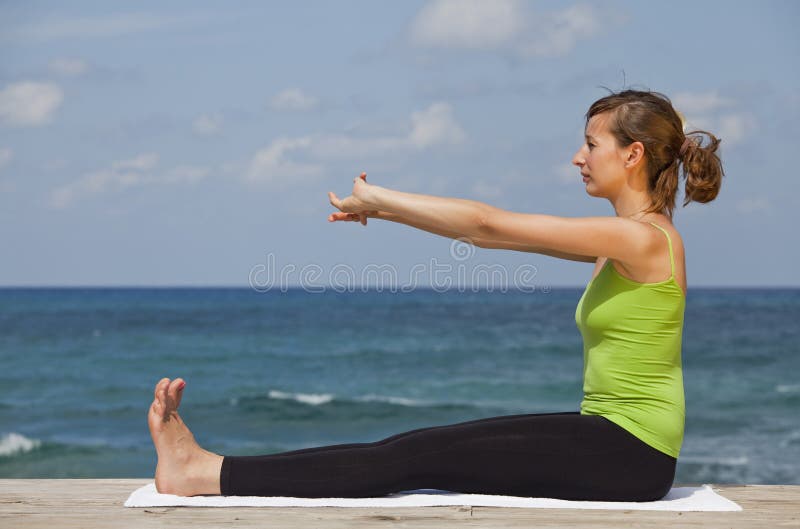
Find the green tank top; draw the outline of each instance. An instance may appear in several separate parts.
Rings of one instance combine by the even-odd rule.
[[[676,280],[672,245],[668,231],[651,222],[668,237],[671,273],[670,279],[654,283],[639,283],[622,276],[607,259],[601,271],[589,282],[576,308],[575,319],[584,341],[584,396],[579,413],[585,415],[600,415],[617,424],[647,444],[675,458],[679,455],[683,439],[685,418],[685,407],[681,355],[682,331],[684,318],[685,296]]]

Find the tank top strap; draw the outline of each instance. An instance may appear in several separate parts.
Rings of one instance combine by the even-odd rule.
[[[669,251],[671,268],[671,277],[675,275],[674,262],[673,249],[670,237],[668,231],[653,222],[649,222],[660,230],[666,235],[668,242]]]

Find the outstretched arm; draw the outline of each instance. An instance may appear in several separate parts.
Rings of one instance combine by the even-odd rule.
[[[431,233],[452,239],[462,239],[473,244],[478,247],[488,249],[502,249],[541,254],[562,259],[584,262],[596,262],[596,257],[584,256],[549,250],[529,245],[515,243],[504,241],[493,241],[486,239],[470,239],[458,233],[423,225],[395,214],[382,211],[371,211],[364,214],[367,218],[374,218],[403,224]],[[329,221],[348,221],[355,222],[361,220],[358,213],[345,213],[337,212],[329,215]]]
[[[364,178],[356,177],[352,195],[341,200],[330,192],[331,204],[344,212],[385,211],[413,221],[417,224],[460,234],[468,238],[525,245],[543,250],[589,257],[602,256],[629,263],[638,262],[647,258],[659,241],[653,237],[652,230],[638,222],[618,217],[591,217],[573,218],[536,214],[523,214],[499,209],[477,201],[462,199],[407,193],[367,184]]]

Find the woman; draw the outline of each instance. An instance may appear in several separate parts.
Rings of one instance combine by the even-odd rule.
[[[595,264],[595,271],[578,304],[574,317],[584,340],[584,397],[579,411],[503,416],[409,431],[376,442],[325,446],[263,456],[232,457],[216,455],[199,447],[177,413],[185,381],[161,379],[147,418],[159,459],[155,478],[158,491],[182,495],[211,494],[318,497],[367,497],[423,487],[462,492],[606,501],[654,501],[670,491],[683,438],[685,410],[680,356],[686,284],[683,242],[671,221],[681,166],[686,183],[684,207],[689,201],[708,202],[716,198],[724,172],[716,152],[720,140],[705,131],[683,132],[681,119],[665,95],[629,90],[609,95],[595,102],[586,114],[585,141],[572,160],[582,173],[588,194],[611,201],[615,217],[566,218],[504,211],[476,201],[404,193],[368,184],[365,173],[355,180],[352,195],[342,199],[329,192],[330,203],[338,209],[328,221],[360,221],[365,226],[369,217],[395,221],[451,238],[467,238],[479,247],[513,249]],[[711,141],[704,148],[699,134],[706,134]]]

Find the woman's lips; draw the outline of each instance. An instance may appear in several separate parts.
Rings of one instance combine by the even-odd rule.
[[[589,176],[585,175],[583,175],[583,182],[587,182],[590,178]]]

